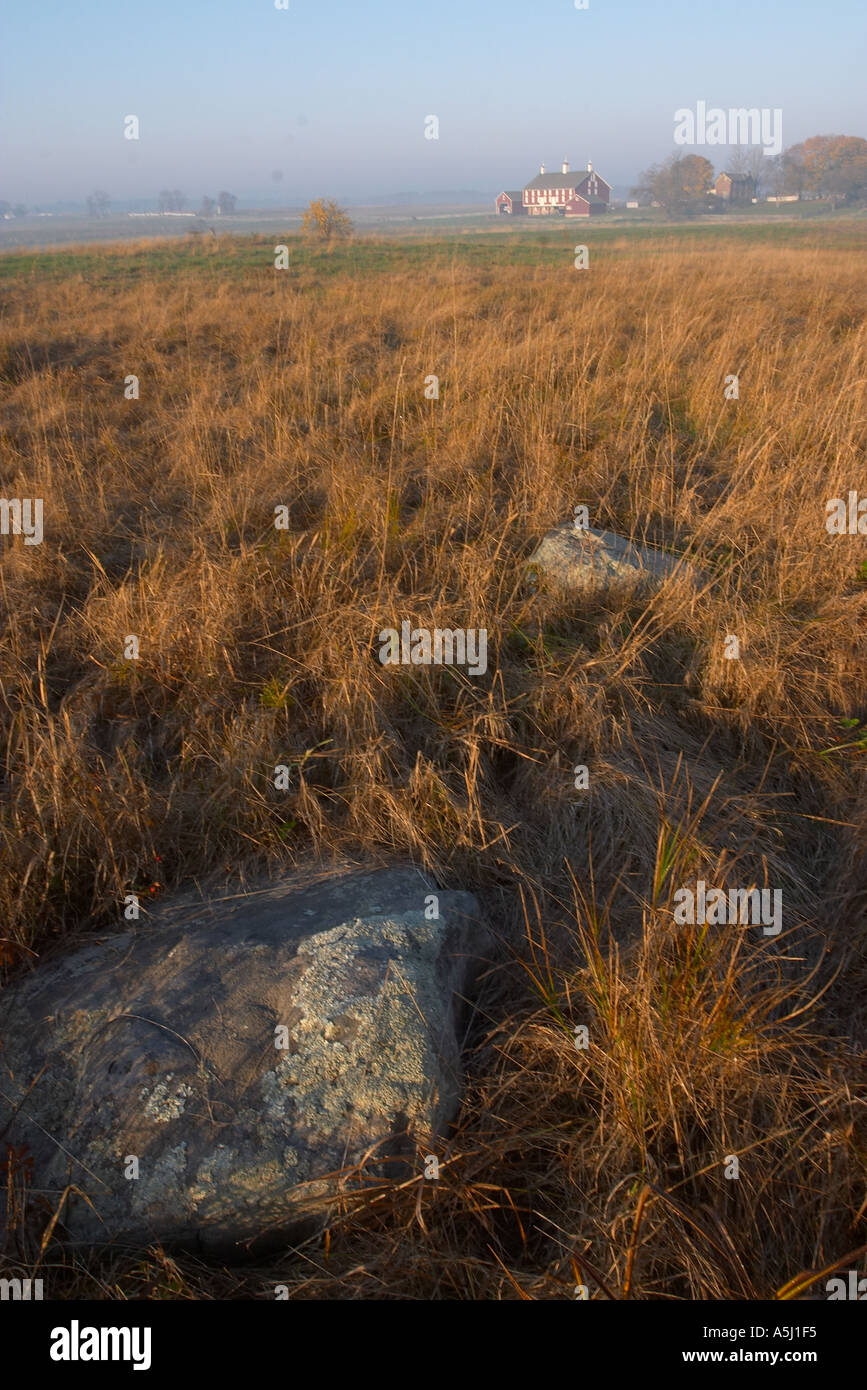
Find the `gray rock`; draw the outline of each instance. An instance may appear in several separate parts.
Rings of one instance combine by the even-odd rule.
[[[473,896],[440,890],[415,867],[303,875],[223,898],[188,897],[131,930],[47,963],[0,993],[0,1134],[16,1145],[26,1144],[34,1161],[33,1186],[55,1202],[68,1182],[82,1190],[92,1204],[73,1195],[64,1210],[67,1237],[85,1244],[167,1242],[217,1250],[256,1237],[275,1240],[300,1233],[324,1212],[327,1198],[354,1181],[332,1176],[374,1149],[380,1177],[418,1171],[417,1145],[434,1147],[456,1112],[461,1086],[462,1001],[488,939]],[[428,894],[438,897],[438,921],[424,915]],[[138,1158],[139,1177],[124,1176],[130,1157]]]
[[[547,532],[528,561],[528,569],[544,577],[554,587],[574,592],[599,591],[627,585],[657,587],[680,565],[680,572],[694,579],[694,570],[677,557],[655,548],[638,545],[615,533],[590,529],[575,530],[572,522],[568,521]]]

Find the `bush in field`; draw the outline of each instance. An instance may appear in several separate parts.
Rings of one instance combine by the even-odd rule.
[[[332,199],[318,199],[311,202],[303,214],[301,227],[302,231],[328,241],[345,238],[352,234],[353,225],[347,213]]]

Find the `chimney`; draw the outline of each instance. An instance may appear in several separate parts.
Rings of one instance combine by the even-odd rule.
[[[592,172],[592,161],[588,160],[587,171],[589,172],[587,173]]]
[[[545,174],[545,171],[546,173],[544,162],[540,167],[540,174]]]
[[[562,172],[565,176],[569,171],[568,166],[568,160],[564,159],[562,166]]]

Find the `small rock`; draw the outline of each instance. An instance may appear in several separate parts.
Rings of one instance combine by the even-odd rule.
[[[185,897],[134,929],[47,963],[0,992],[0,1134],[33,1158],[33,1183],[55,1206],[68,1182],[88,1196],[68,1198],[62,1215],[69,1241],[86,1244],[166,1242],[217,1250],[270,1233],[270,1241],[289,1238],[324,1213],[325,1199],[341,1188],[335,1173],[375,1148],[375,1161],[397,1156],[408,1168],[381,1164],[380,1175],[404,1175],[417,1166],[416,1144],[434,1145],[457,1111],[461,1086],[461,1003],[488,939],[473,896],[441,889],[412,865],[364,871],[301,873],[226,897]]]
[[[603,591],[611,588],[628,585],[657,587],[680,566],[680,573],[695,578],[693,568],[678,557],[654,548],[639,545],[613,532],[588,529],[576,530],[572,522],[568,521],[547,532],[528,561],[528,570],[539,574],[555,587],[573,591]]]

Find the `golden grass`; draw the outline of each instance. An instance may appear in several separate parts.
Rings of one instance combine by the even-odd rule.
[[[49,1242],[41,1261],[56,1289],[94,1297],[271,1297],[278,1282],[298,1297],[570,1298],[580,1282],[597,1298],[766,1298],[805,1268],[819,1271],[867,1241],[862,1063],[867,835],[862,749],[841,722],[866,719],[864,538],[826,534],[825,501],[867,484],[867,343],[863,254],[848,249],[688,246],[671,255],[663,235],[628,254],[593,253],[591,271],[507,264],[461,268],[433,256],[428,270],[300,278],[273,272],[135,283],[123,273],[124,252],[102,252],[116,277],[9,280],[1,290],[2,495],[45,498],[45,543],[2,537],[2,964],[9,979],[31,958],[94,928],[121,927],[124,895],[158,898],[193,876],[299,862],[311,853],[407,855],[485,900],[504,945],[482,988],[471,1036],[466,1105],[436,1180],[393,1184],[336,1216],[327,1241],[246,1269],[219,1270],[161,1252],[84,1261]],[[593,524],[688,553],[705,578],[698,598],[678,579],[654,597],[565,600],[522,584],[522,561],[540,535],[585,502]],[[697,873],[709,882],[784,888],[785,934],[674,925],[672,891]],[[375,636],[405,618],[424,626],[488,628],[489,673],[379,666]],[[32,1264],[47,1217],[35,1218],[7,1236],[6,1258]],[[294,767],[291,792],[274,791],[275,763]],[[140,661],[123,661],[124,636],[140,636]],[[740,401],[723,399],[726,374],[740,375]],[[724,659],[726,634],[740,636],[741,661]],[[590,767],[589,791],[574,790],[574,764]],[[123,400],[127,374],[141,378],[141,400]],[[273,529],[279,503],[290,506],[291,531]],[[440,400],[423,398],[429,373],[440,379]],[[591,1046],[577,1051],[572,1029],[585,1023]],[[740,1155],[740,1179],[723,1176],[730,1154]]]

